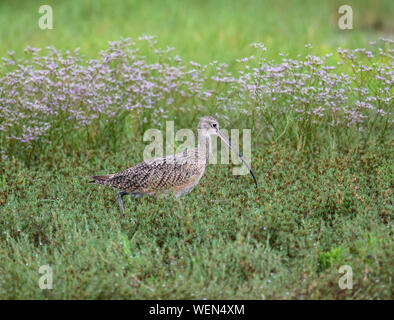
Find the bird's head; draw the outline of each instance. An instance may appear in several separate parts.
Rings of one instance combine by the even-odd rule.
[[[237,154],[245,165],[249,170],[253,178],[257,188],[257,185],[258,187],[257,181],[253,172],[251,168],[244,158],[243,157],[231,144],[227,138],[223,135],[219,129],[219,125],[218,121],[214,118],[210,116],[205,116],[200,119],[200,120],[197,128],[199,132],[200,133],[204,136],[210,138],[210,136],[217,136],[231,149]]]
[[[219,128],[219,126],[218,121],[214,118],[210,116],[205,116],[200,119],[197,129],[199,130],[203,130],[207,131],[207,134],[212,135],[216,135]]]

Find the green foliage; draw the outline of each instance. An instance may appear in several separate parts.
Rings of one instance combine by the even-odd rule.
[[[265,146],[254,152],[252,164],[260,185],[256,190],[249,176],[233,176],[228,166],[209,166],[205,176],[193,192],[182,198],[136,199],[124,198],[126,210],[123,215],[117,205],[115,189],[86,184],[88,175],[118,171],[140,161],[140,143],[112,152],[110,146],[65,156],[60,149],[53,151],[42,164],[33,168],[12,158],[5,161],[1,171],[0,208],[0,298],[164,298],[175,299],[212,298],[270,298],[289,299],[330,298],[391,299],[393,249],[392,190],[390,186],[393,171],[391,158],[384,154],[342,155],[319,154],[308,160],[304,155],[278,145]],[[47,263],[54,269],[54,290],[38,289],[38,267]],[[345,263],[353,268],[354,290],[341,290],[338,286],[338,268]]]
[[[321,268],[324,270],[330,267],[334,264],[338,264],[341,260],[343,253],[344,250],[342,246],[338,246],[338,247],[333,248],[329,251],[320,253],[320,259],[319,257]]]
[[[43,48],[47,46],[54,46],[59,49],[70,50],[80,47],[82,52],[96,59],[97,52],[107,47],[107,42],[124,37],[131,37],[135,39],[142,34],[157,35],[161,47],[174,46],[182,58],[205,63],[217,60],[231,64],[235,64],[235,59],[253,54],[250,43],[261,42],[271,49],[270,58],[278,58],[278,53],[289,53],[293,58],[298,54],[304,55],[307,51],[303,46],[308,43],[317,44],[321,55],[345,44],[350,48],[364,46],[367,41],[376,39],[375,34],[387,35],[393,27],[394,3],[390,0],[348,0],[346,4],[352,6],[354,14],[354,30],[344,31],[338,29],[338,8],[345,3],[338,1],[326,0],[322,1],[304,0],[293,1],[279,0],[237,0],[230,3],[226,0],[203,1],[185,0],[151,0],[147,1],[131,0],[70,0],[66,1],[54,0],[47,0],[45,4],[53,6],[53,30],[39,30],[38,23],[39,16],[38,9],[44,2],[37,0],[22,1],[4,0],[0,4],[0,37],[1,41],[0,56],[5,56],[8,50],[14,50],[17,56],[21,56],[26,45]]]

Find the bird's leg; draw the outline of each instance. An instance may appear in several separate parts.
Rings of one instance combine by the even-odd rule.
[[[122,200],[123,196],[128,194],[128,193],[123,191],[119,191],[117,195],[119,205],[121,209],[121,211],[124,211],[124,206]]]

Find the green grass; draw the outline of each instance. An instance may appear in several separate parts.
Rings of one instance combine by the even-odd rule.
[[[315,135],[328,142],[324,147],[315,138],[310,149],[297,152],[286,137],[267,139],[271,132],[252,133],[252,166],[259,183],[257,190],[250,176],[232,176],[231,165],[211,165],[195,190],[183,198],[133,199],[125,197],[125,213],[120,213],[114,189],[88,184],[88,176],[119,171],[142,161],[142,132],[113,132],[119,129],[110,122],[94,144],[84,140],[84,132],[76,131],[74,136],[40,149],[41,153],[27,160],[16,153],[0,163],[0,299],[203,299],[393,299],[393,157],[392,140],[381,144],[361,145],[351,149],[337,147],[342,141],[335,141],[322,130]],[[206,63],[214,59],[232,64],[235,59],[251,54],[250,42],[263,42],[269,49],[266,53],[274,59],[279,52],[289,53],[290,57],[307,53],[303,44],[312,43],[315,53],[333,52],[337,46],[352,47],[364,46],[381,35],[392,35],[393,1],[350,1],[355,15],[355,30],[347,32],[336,29],[336,9],[343,2],[327,1],[233,1],[230,6],[228,1],[71,1],[47,1],[54,9],[54,30],[42,31],[37,28],[39,1],[2,1],[0,5],[0,56],[13,49],[21,57],[25,46],[43,47],[50,45],[63,49],[81,48],[84,54],[96,58],[99,50],[106,48],[108,40],[117,40],[122,36],[136,38],[143,33],[157,35],[161,46],[174,46],[182,59]],[[53,290],[39,290],[39,266],[49,264],[54,270]],[[353,290],[343,290],[338,287],[339,267],[346,264],[353,268]],[[231,119],[228,128],[251,128],[252,119]],[[176,127],[196,126],[197,112],[188,114],[186,123],[176,118]],[[370,141],[377,141],[380,133],[372,130]],[[214,103],[203,110],[216,111]],[[279,137],[282,131],[273,134]]]
[[[253,166],[260,185],[256,190],[250,176],[233,177],[229,166],[210,166],[201,182],[194,191],[179,201],[173,198],[125,200],[126,209],[123,216],[118,207],[114,189],[87,184],[86,176],[96,173],[117,171],[139,161],[140,143],[115,153],[103,148],[100,152],[87,151],[65,157],[59,149],[38,167],[30,168],[17,161],[7,161],[1,173],[0,244],[0,298],[110,298],[211,299],[222,298],[283,299],[328,298],[392,299],[393,246],[392,237],[392,159],[384,154],[330,157],[326,155],[317,155],[307,161],[304,155],[275,145],[256,150],[253,155]],[[47,263],[54,269],[54,290],[38,289],[39,267]],[[338,286],[340,265],[350,265],[353,269],[354,285],[352,290],[341,290]]]
[[[392,20],[394,13],[394,4],[391,0],[369,1],[349,1],[345,3],[352,6],[354,15],[354,29],[350,31],[342,31],[338,29],[338,9],[343,1],[299,1],[271,0],[265,1],[251,0],[228,1],[224,0],[208,1],[191,1],[153,0],[141,1],[105,0],[67,1],[51,0],[44,2],[53,8],[53,30],[40,30],[38,26],[39,13],[38,9],[42,2],[36,0],[26,1],[3,0],[0,5],[0,56],[4,56],[8,50],[15,50],[17,55],[21,56],[26,45],[42,48],[51,45],[61,49],[73,49],[79,46],[83,52],[95,58],[98,51],[107,47],[107,41],[117,40],[121,37],[131,37],[135,39],[144,33],[158,36],[159,44],[164,47],[169,46],[174,47],[183,59],[207,63],[215,59],[232,64],[234,59],[252,54],[252,49],[248,46],[254,42],[263,42],[269,50],[269,54],[276,58],[279,52],[288,53],[292,56],[305,53],[304,44],[311,43],[318,53],[327,53],[340,46],[354,47],[363,46],[370,40],[375,40],[379,36],[386,36],[393,33],[394,27]]]

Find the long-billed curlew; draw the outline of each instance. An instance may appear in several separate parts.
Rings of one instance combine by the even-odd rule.
[[[122,172],[113,174],[97,176],[93,176],[91,183],[94,183],[111,186],[119,190],[117,197],[121,210],[125,211],[122,200],[123,196],[129,194],[135,197],[139,197],[145,195],[155,196],[158,192],[167,193],[173,191],[177,197],[181,196],[190,191],[196,186],[204,173],[209,157],[211,150],[211,135],[217,135],[238,155],[249,170],[257,187],[257,181],[251,168],[239,152],[233,148],[229,141],[220,133],[218,121],[209,115],[201,118],[198,125],[199,139],[198,147],[193,149],[189,149],[177,154],[152,159],[148,161],[140,163]]]

